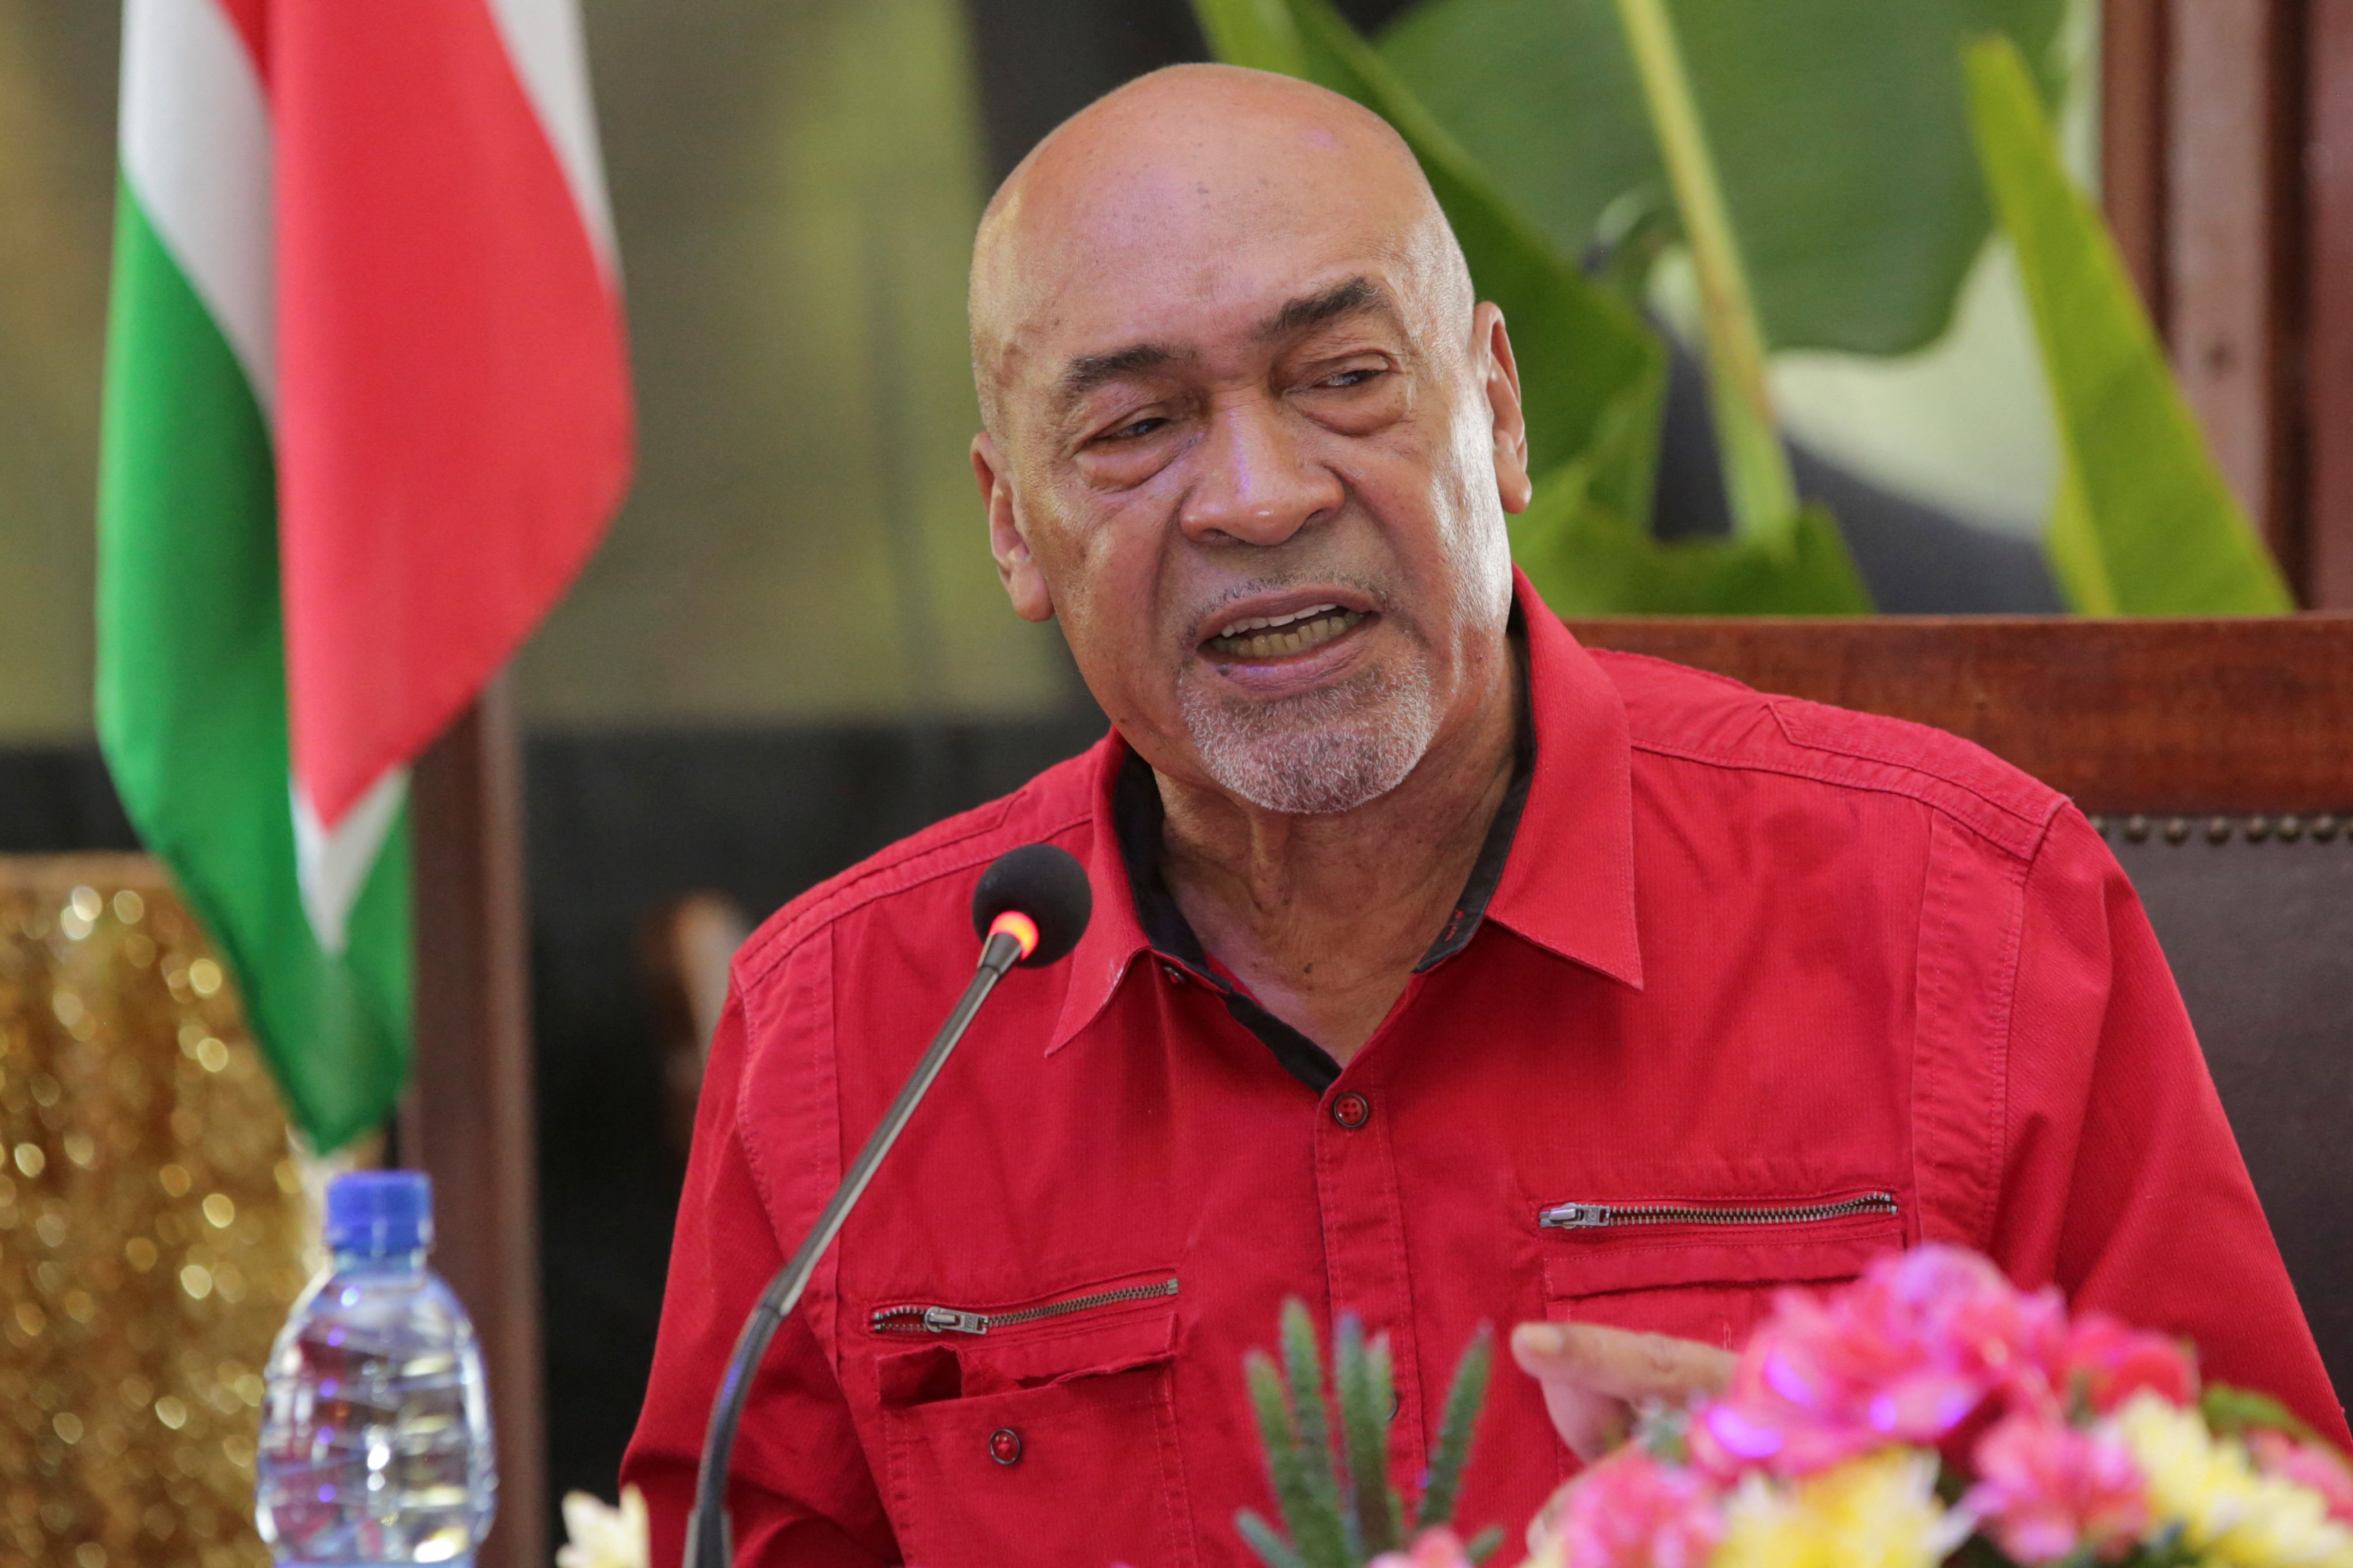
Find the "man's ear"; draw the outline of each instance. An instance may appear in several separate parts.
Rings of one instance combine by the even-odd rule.
[[[975,437],[971,450],[972,463],[987,513],[991,552],[1014,611],[1027,621],[1042,622],[1053,618],[1054,609],[1050,594],[1016,516],[1009,474],[1002,462],[991,434],[985,430]]]
[[[1474,352],[1483,352],[1486,371],[1484,388],[1492,410],[1495,470],[1502,503],[1507,512],[1517,514],[1526,510],[1533,497],[1520,380],[1502,311],[1493,303],[1481,302],[1474,312]]]

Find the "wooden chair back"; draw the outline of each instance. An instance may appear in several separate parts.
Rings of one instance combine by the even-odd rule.
[[[661,1123],[665,1142],[682,1164],[691,1144],[696,1107],[711,1041],[725,1005],[731,960],[753,928],[740,903],[727,894],[702,889],[665,901],[650,910],[639,927],[637,958],[653,1023],[661,1079]]]

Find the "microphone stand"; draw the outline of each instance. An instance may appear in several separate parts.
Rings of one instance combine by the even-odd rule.
[[[798,1301],[819,1260],[994,986],[1024,954],[1025,942],[1010,931],[991,930],[972,981],[844,1177],[800,1247],[767,1287],[740,1334],[719,1389],[709,1426],[686,1542],[684,1568],[731,1568],[733,1545],[724,1497],[733,1444],[753,1377],[776,1331]]]

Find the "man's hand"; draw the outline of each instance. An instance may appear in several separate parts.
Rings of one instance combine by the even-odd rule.
[[[1681,1403],[1693,1394],[1717,1394],[1727,1384],[1737,1361],[1730,1352],[1697,1342],[1589,1323],[1523,1323],[1514,1331],[1510,1346],[1520,1367],[1541,1383],[1548,1412],[1564,1442],[1587,1464],[1598,1459],[1626,1440],[1635,1403],[1650,1400]]]

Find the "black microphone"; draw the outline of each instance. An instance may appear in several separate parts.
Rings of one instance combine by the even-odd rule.
[[[983,945],[976,973],[839,1184],[800,1247],[768,1285],[736,1342],[715,1399],[699,1471],[684,1558],[686,1568],[731,1568],[733,1544],[723,1497],[733,1444],[754,1373],[777,1328],[795,1307],[824,1253],[995,984],[1015,965],[1034,966],[1056,963],[1075,946],[1092,917],[1092,892],[1084,869],[1070,853],[1049,844],[1031,844],[1006,853],[989,866],[976,889],[972,917]]]

